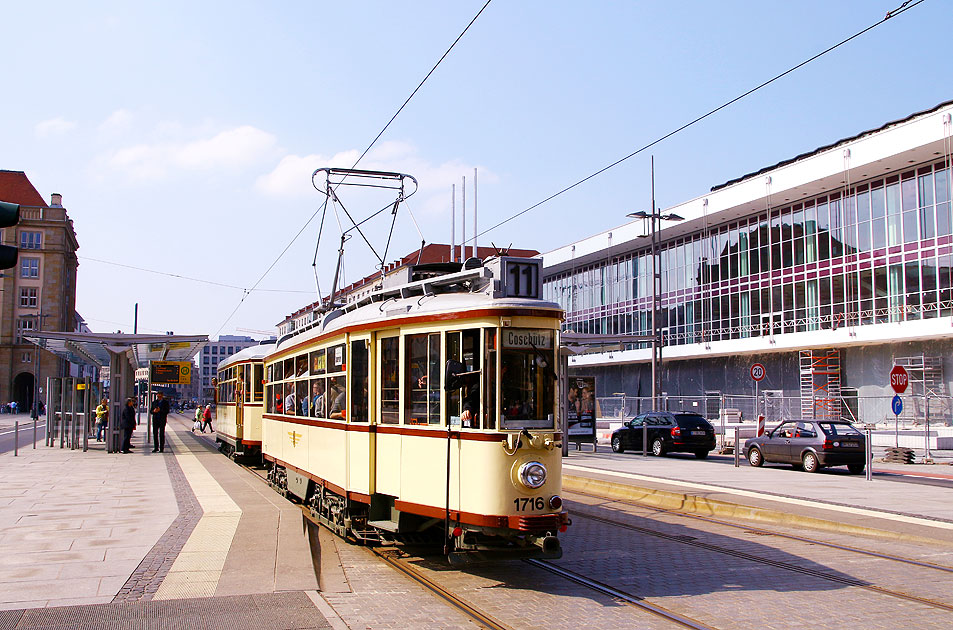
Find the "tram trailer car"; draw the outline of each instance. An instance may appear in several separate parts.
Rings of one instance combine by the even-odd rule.
[[[262,441],[262,419],[264,392],[264,358],[275,351],[276,343],[263,343],[257,346],[247,347],[221,361],[217,368],[216,415],[216,437],[220,450],[231,458],[260,456]]]
[[[463,563],[498,556],[557,558],[562,554],[557,535],[570,524],[561,499],[561,435],[557,430],[557,357],[562,308],[541,298],[541,259],[498,258],[406,267],[398,277],[385,277],[383,288],[357,302],[322,314],[308,327],[279,340],[276,350],[265,358],[265,408],[262,433],[264,459],[270,464],[269,481],[281,492],[296,497],[309,507],[313,517],[340,535],[366,544],[443,536],[451,563]]]

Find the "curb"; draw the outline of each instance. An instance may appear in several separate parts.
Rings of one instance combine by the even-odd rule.
[[[771,509],[746,505],[654,488],[643,487],[608,481],[596,478],[564,475],[562,486],[564,491],[581,493],[667,511],[688,513],[711,517],[738,519],[767,524],[782,525],[794,528],[809,528],[823,531],[880,538],[906,542],[937,544],[945,540],[903,533],[872,527],[861,526]],[[820,503],[817,508],[824,509]]]

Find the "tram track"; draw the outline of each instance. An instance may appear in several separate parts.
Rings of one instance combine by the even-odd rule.
[[[631,506],[681,518],[695,520],[739,530],[761,536],[769,536],[852,553],[917,567],[935,570],[940,572],[953,574],[953,566],[934,563],[870,550],[852,546],[839,544],[777,531],[739,524],[697,514],[691,514],[652,506],[648,507],[632,501],[577,491],[563,493],[567,501],[571,501],[570,495],[576,495]],[[588,505],[574,501],[574,503],[584,506]]]
[[[953,605],[932,599],[880,586],[858,579],[800,566],[787,562],[772,559],[710,543],[682,535],[667,534],[653,529],[634,525],[576,510],[572,516],[586,519],[635,532],[749,561],[847,586],[855,587],[879,594],[947,611],[953,612]]]

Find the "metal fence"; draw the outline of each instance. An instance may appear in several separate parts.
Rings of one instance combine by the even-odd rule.
[[[802,417],[802,398],[798,395],[786,395],[780,392],[766,391],[757,396],[725,394],[698,396],[660,396],[659,410],[693,412],[701,414],[713,422],[725,416],[742,421],[755,422],[760,414],[765,416],[766,424],[772,426],[782,421],[808,419]],[[925,395],[902,395],[903,409],[899,416],[895,416],[892,407],[893,396],[844,396],[839,399],[839,414],[843,419],[860,424],[885,424],[890,427],[897,425],[902,428],[919,427],[929,422],[932,427],[953,426],[953,396]],[[605,421],[619,421],[652,410],[652,397],[617,395],[597,398],[597,419]],[[818,408],[818,418],[822,414]]]

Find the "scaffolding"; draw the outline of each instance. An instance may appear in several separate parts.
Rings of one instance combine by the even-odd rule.
[[[800,389],[801,419],[823,421],[840,420],[842,415],[841,375],[839,350],[835,349],[800,350]]]
[[[919,424],[925,420],[927,400],[931,401],[930,415],[935,420],[947,421],[950,417],[950,408],[947,389],[943,380],[942,357],[922,355],[895,358],[894,365],[904,367],[908,375],[908,389],[902,396],[913,404],[905,404],[902,416],[905,420],[910,420],[915,424]]]

